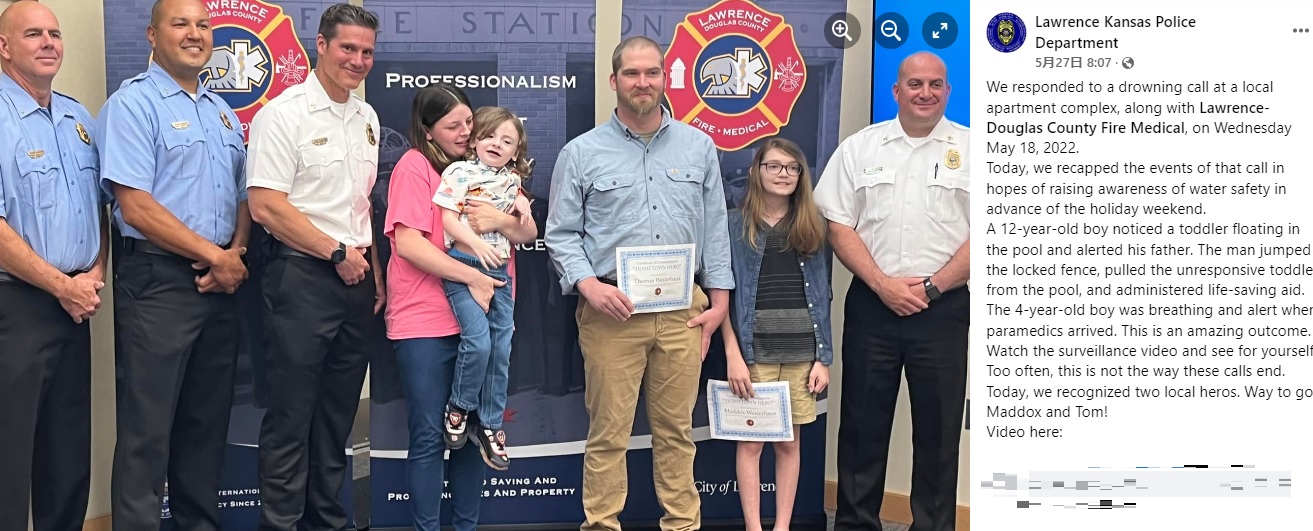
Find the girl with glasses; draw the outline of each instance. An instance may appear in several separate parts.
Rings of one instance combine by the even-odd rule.
[[[833,353],[831,343],[829,250],[825,244],[825,222],[812,200],[812,182],[804,154],[794,142],[774,137],[758,148],[749,171],[748,188],[741,208],[729,212],[732,265],[736,283],[729,315],[721,327],[727,360],[729,384],[739,398],[753,397],[753,383],[788,381],[795,436],[792,441],[775,443],[776,531],[788,530],[797,488],[800,463],[800,426],[816,420],[816,398],[827,386]],[[760,460],[764,442],[740,441],[737,449],[736,468],[743,513],[747,531],[760,531]]]

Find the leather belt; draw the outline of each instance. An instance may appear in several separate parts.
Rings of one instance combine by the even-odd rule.
[[[27,284],[27,282],[16,276],[6,272],[0,271],[0,282],[11,283],[18,283]],[[68,276],[73,277],[84,273],[87,271],[75,271],[73,272],[63,273]]]
[[[187,258],[181,255],[165,249],[152,243],[147,240],[128,237],[123,237],[124,250],[129,253],[142,253],[175,258]],[[221,248],[228,249],[230,245],[222,245]]]
[[[146,240],[128,237],[124,237],[123,242],[124,250],[129,253],[143,253],[171,257],[180,257],[182,256],[164,249]]]
[[[331,264],[331,261],[325,259],[314,255],[302,252],[280,241],[273,239],[274,251],[276,255],[287,257],[294,257],[305,258],[317,261]],[[364,250],[363,256],[368,262],[372,248]]]
[[[300,251],[281,242],[275,241],[277,255],[283,256],[307,258],[322,261],[323,259]]]

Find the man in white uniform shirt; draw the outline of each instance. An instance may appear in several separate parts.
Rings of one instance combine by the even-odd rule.
[[[361,8],[339,3],[323,11],[317,38],[318,62],[311,77],[267,103],[251,122],[247,181],[251,213],[275,238],[263,283],[268,361],[269,403],[258,438],[262,530],[346,529],[348,517],[337,497],[347,470],[344,449],[352,426],[369,357],[368,348],[379,332],[373,313],[380,309],[384,298],[379,266],[369,263],[372,240],[370,193],[376,179],[380,125],[372,107],[351,93],[372,69],[378,18]]]
[[[816,189],[816,201],[829,223],[829,236],[837,257],[855,275],[846,298],[842,353],[842,390],[838,452],[839,482],[835,530],[881,530],[879,517],[883,495],[890,433],[902,374],[905,369],[913,415],[913,463],[911,507],[915,531],[952,531],[955,526],[959,439],[962,425],[967,367],[967,335],[969,324],[969,291],[964,287],[969,277],[969,131],[943,117],[950,90],[944,62],[930,52],[910,55],[902,64],[892,93],[899,106],[898,118],[867,127],[845,140],[828,163]]]

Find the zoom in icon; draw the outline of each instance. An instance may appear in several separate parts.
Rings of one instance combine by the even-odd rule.
[[[827,19],[824,29],[824,35],[828,43],[835,48],[847,49],[857,43],[861,36],[862,28],[856,17],[850,13],[840,12],[832,15]]]

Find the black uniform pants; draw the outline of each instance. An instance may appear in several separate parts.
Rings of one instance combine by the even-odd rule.
[[[346,286],[329,262],[315,258],[274,255],[265,272],[263,290],[265,306],[267,373],[269,384],[269,405],[260,428],[259,463],[262,510],[260,529],[284,531],[340,530],[349,528],[347,513],[338,498],[349,465],[345,450],[352,427],[369,358],[369,346],[377,343],[378,328],[373,311],[375,284],[372,270],[355,286]]]
[[[117,435],[111,479],[111,509],[115,531],[156,530],[160,523],[162,493],[167,479],[174,529],[181,531],[219,529],[218,494],[231,407],[238,344],[235,299],[231,294],[199,294],[195,282],[198,272],[191,267],[192,261],[183,257],[127,250],[117,259],[115,288]]]
[[[879,515],[884,492],[890,435],[902,376],[906,371],[913,427],[913,464],[911,497],[912,531],[953,531],[955,524],[959,447],[963,416],[967,370],[967,336],[969,325],[969,293],[966,287],[948,292],[922,312],[906,317],[898,317],[861,281],[855,278],[847,294],[842,354],[842,391],[838,440],[838,488],[835,531],[881,530]]]
[[[0,426],[5,431],[0,438],[0,529],[27,529],[30,508],[35,531],[81,531],[87,508],[90,472],[90,323],[76,324],[54,296],[19,280],[0,281]]]

